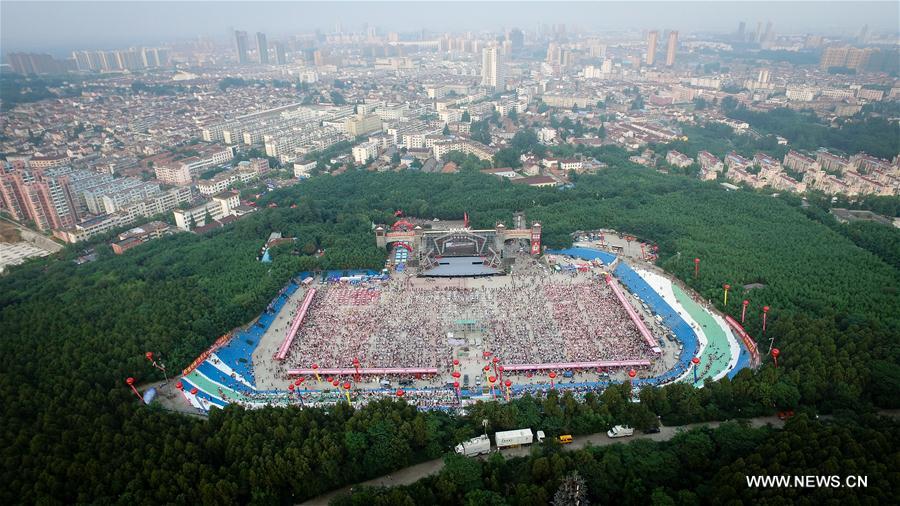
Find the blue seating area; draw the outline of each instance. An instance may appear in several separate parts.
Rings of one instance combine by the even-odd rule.
[[[699,353],[699,340],[695,332],[665,300],[641,277],[629,266],[625,263],[620,263],[615,270],[616,277],[634,294],[643,300],[654,313],[662,317],[666,326],[670,328],[677,339],[682,343],[683,347],[676,366],[662,375],[651,380],[655,384],[672,381],[686,371],[690,365],[690,360]]]
[[[208,359],[199,365],[196,370],[211,380],[237,392],[246,393],[253,392],[253,389],[251,389],[244,384],[228,375],[223,371],[214,366]]]
[[[255,379],[252,369],[252,356],[262,337],[286,303],[289,297],[300,287],[296,284],[291,282],[284,291],[274,300],[270,306],[271,311],[264,312],[259,318],[257,324],[252,325],[249,329],[235,333],[227,344],[218,349],[216,353],[219,359],[255,386]]]
[[[590,248],[573,247],[571,248],[560,250],[548,250],[547,253],[554,254],[565,255],[580,258],[586,260],[598,259],[608,266],[610,264],[616,260],[616,256],[610,253]]]

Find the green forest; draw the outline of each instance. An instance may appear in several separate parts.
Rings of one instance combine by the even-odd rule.
[[[784,407],[812,413],[862,413],[900,406],[900,305],[895,235],[851,228],[846,231],[821,219],[822,208],[803,209],[795,201],[748,192],[726,192],[714,184],[630,167],[579,177],[574,188],[564,191],[523,187],[472,171],[453,175],[351,172],[340,176],[321,176],[263,196],[261,211],[207,235],[180,234],[153,241],[118,256],[100,245],[98,261],[76,266],[77,248],[53,257],[29,261],[0,279],[0,440],[2,460],[0,499],[3,503],[183,503],[297,502],[337,487],[444,454],[450,446],[480,431],[480,418],[490,418],[492,431],[522,424],[578,434],[603,430],[625,419],[639,427],[653,425],[657,414],[667,424],[771,414]],[[329,410],[268,409],[249,411],[230,406],[202,421],[138,405],[123,382],[130,375],[142,382],[161,379],[142,356],[148,349],[162,354],[173,371],[186,365],[220,335],[255,318],[291,276],[302,270],[382,267],[386,253],[374,246],[372,223],[392,223],[396,209],[424,218],[458,219],[467,211],[475,227],[488,227],[520,210],[544,225],[544,243],[552,248],[570,245],[572,231],[608,226],[659,244],[661,266],[731,314],[739,316],[738,304],[721,307],[721,285],[763,285],[734,297],[750,299],[748,332],[759,337],[761,306],[771,306],[768,334],[782,351],[777,370],[767,359],[759,372],[746,371],[697,391],[682,385],[642,390],[640,404],[630,403],[618,387],[578,404],[569,396],[519,400],[509,405],[482,404],[465,418],[419,412],[404,403],[384,401],[353,412],[342,405]],[[744,440],[767,442],[739,448],[720,448],[714,433],[704,432],[684,443],[702,447],[694,478],[670,474],[631,485],[613,475],[583,473],[591,499],[605,502],[619,491],[595,484],[606,476],[630,498],[659,491],[659,503],[691,503],[692,479],[709,481],[718,488],[710,497],[734,497],[747,492],[733,480],[750,465],[766,467],[804,456],[806,469],[829,470],[829,454],[813,460],[817,438],[852,453],[852,460],[873,476],[897,453],[896,425],[861,418],[858,426],[827,427],[813,423],[777,434],[742,430]],[[675,440],[659,447],[639,444],[602,450],[593,449],[516,461],[460,464],[465,485],[433,489],[435,502],[483,504],[493,494],[509,494],[492,476],[515,476],[516,486],[541,488],[550,498],[578,460],[629,462],[629,452],[659,453],[659,459],[682,458]],[[298,238],[298,254],[279,248],[268,265],[255,258],[271,231]],[[692,278],[693,257],[702,258],[702,276]],[[401,493],[417,504],[424,491],[371,492]],[[734,467],[728,477],[715,462]],[[370,500],[395,505],[388,497]],[[533,475],[535,464],[548,470]]]
[[[779,135],[787,138],[794,149],[815,150],[822,147],[841,151],[850,155],[862,152],[890,160],[900,152],[900,125],[885,118],[873,117],[864,119],[852,118],[841,121],[837,128],[832,128],[820,121],[812,111],[795,111],[784,107],[765,112],[752,111],[742,106],[734,107],[723,102],[723,108],[729,117],[746,122],[754,129],[763,134]]]

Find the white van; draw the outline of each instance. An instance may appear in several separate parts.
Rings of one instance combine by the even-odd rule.
[[[635,429],[625,426],[617,425],[607,432],[608,438],[614,438],[629,437],[633,435]]]

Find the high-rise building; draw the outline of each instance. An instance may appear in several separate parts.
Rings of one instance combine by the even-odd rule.
[[[769,70],[767,69],[761,69],[759,72],[757,82],[763,84],[765,84],[769,82]]]
[[[678,41],[678,31],[670,31],[668,38],[667,50],[666,59],[666,66],[670,66],[674,65],[675,61],[677,47]]]
[[[258,51],[259,63],[264,64],[269,64],[269,57],[267,39],[265,34],[261,32],[257,32],[256,36],[257,44]]]
[[[48,169],[38,169],[30,168],[0,174],[0,203],[15,219],[32,221],[37,229],[43,231],[73,227],[78,219],[77,199],[72,189],[67,167],[60,168],[52,167]]]
[[[880,69],[883,68],[879,59],[879,51],[872,48],[859,48],[848,46],[838,47],[832,46],[824,49],[820,62],[820,67],[825,70],[832,68],[844,68],[856,70],[858,72],[871,69],[870,60]],[[876,58],[872,61],[873,56]]]
[[[746,23],[745,21],[741,21],[738,28],[737,35],[737,40],[742,42],[745,40],[746,34]]]
[[[513,51],[518,51],[524,47],[524,32],[517,28],[513,28],[509,34],[509,39],[511,43]]]
[[[275,42],[274,44],[275,56],[276,64],[283,65],[287,63],[286,52],[285,45],[281,42]]]
[[[499,47],[495,46],[483,48],[482,54],[483,58],[482,73],[482,86],[487,86],[499,91],[505,90],[505,71],[502,59],[502,53]]]
[[[235,42],[235,47],[238,63],[245,64],[249,62],[248,51],[248,37],[246,31],[236,31],[234,32]]]
[[[559,65],[561,57],[561,50],[560,45],[554,42],[550,42],[548,46],[547,54],[546,58],[546,62],[551,65]]]
[[[655,61],[655,56],[657,48],[658,36],[658,32],[655,30],[648,32],[646,64],[651,67]]]
[[[47,54],[23,53],[9,53],[8,58],[9,64],[15,72],[26,75],[31,74],[50,74],[61,73],[65,71],[65,67],[64,62],[56,60],[51,56]]]
[[[869,28],[867,24],[862,27],[858,37],[858,42],[863,43],[867,42]]]

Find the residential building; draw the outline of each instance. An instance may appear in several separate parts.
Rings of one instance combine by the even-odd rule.
[[[675,150],[670,150],[667,154],[666,158],[666,162],[670,165],[680,168],[684,168],[688,167],[693,164],[693,160],[690,157]]]
[[[368,114],[364,115],[359,115],[346,119],[346,127],[348,135],[352,138],[377,132],[382,131],[382,119],[378,115],[372,114]]]
[[[269,56],[267,40],[265,33],[257,32],[256,36],[258,53],[259,63],[264,64],[269,64]]]
[[[653,30],[648,33],[647,51],[646,58],[646,64],[649,66],[653,66],[655,61],[655,57],[657,49],[658,31]]]
[[[360,144],[352,148],[352,154],[354,161],[357,165],[366,165],[370,160],[374,160],[378,155],[378,145],[376,142],[369,141]]]
[[[670,31],[668,37],[667,49],[666,58],[666,66],[670,67],[674,65],[675,61],[678,42],[679,31]]]
[[[189,231],[196,227],[201,227],[208,224],[207,219],[208,217],[215,220],[232,215],[234,211],[240,204],[238,193],[225,192],[214,196],[209,200],[185,209],[177,209],[173,211],[177,227],[183,230]]]
[[[783,161],[783,165],[794,172],[804,173],[813,170],[819,170],[819,165],[816,160],[801,154],[791,149],[785,156]]]
[[[235,31],[234,33],[236,54],[238,63],[241,64],[245,64],[249,63],[249,53],[248,36],[246,31]]]
[[[495,90],[502,91],[506,89],[506,78],[503,60],[502,51],[498,46],[485,47],[482,52],[482,78],[481,85],[487,87],[493,88]]]

